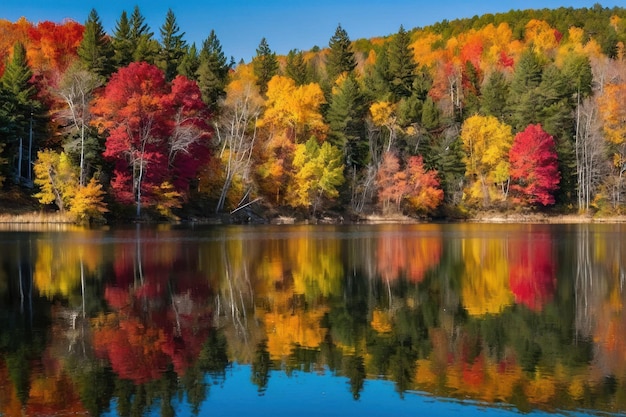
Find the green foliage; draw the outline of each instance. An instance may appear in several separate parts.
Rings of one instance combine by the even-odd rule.
[[[361,168],[366,164],[368,148],[365,138],[365,124],[364,120],[367,110],[365,99],[354,76],[349,74],[340,84],[336,86],[330,99],[330,105],[326,114],[326,120],[329,126],[328,139],[333,146],[344,150],[347,166]]]
[[[303,52],[293,49],[288,52],[287,59],[285,70],[285,75],[291,78],[295,81],[296,85],[299,86],[309,83],[309,73],[307,65],[305,61]]]
[[[85,24],[85,29],[82,41],[77,52],[80,59],[87,69],[99,75],[107,77],[113,72],[113,63],[114,53],[113,46],[103,27],[99,16],[96,10],[92,9]]]
[[[409,33],[401,25],[399,30],[390,43],[388,51],[388,60],[389,64],[388,69],[389,73],[388,77],[391,91],[396,98],[407,97],[411,95],[417,66],[413,58],[412,48],[410,46],[411,41]]]
[[[211,110],[217,112],[219,107],[219,103],[226,95],[225,89],[228,81],[228,76],[229,72],[233,66],[233,62],[229,63],[224,53],[223,53],[221,44],[214,31],[212,30],[207,38],[203,41],[199,56],[199,63],[196,74],[198,85],[202,94],[203,101],[208,105]]]
[[[257,77],[257,84],[259,87],[261,95],[264,95],[267,91],[267,84],[272,77],[277,74],[279,66],[275,53],[271,51],[266,39],[263,37],[256,51],[256,55],[252,62],[255,76]]]
[[[174,79],[178,73],[178,66],[180,61],[185,55],[187,45],[184,39],[185,33],[180,31],[176,18],[172,10],[169,9],[164,23],[160,29],[161,38],[159,56],[156,62],[158,67],[165,73],[166,80],[170,81]]]
[[[293,162],[295,172],[293,185],[288,198],[292,207],[313,207],[313,215],[324,199],[332,199],[338,197],[338,187],[344,182],[342,156],[341,150],[324,141],[321,148],[316,138],[312,137],[304,144],[297,144]]]
[[[328,79],[331,83],[335,81],[339,75],[345,72],[352,72],[356,66],[356,61],[352,49],[351,42],[346,31],[339,24],[329,42],[329,53],[327,58],[326,67]]]

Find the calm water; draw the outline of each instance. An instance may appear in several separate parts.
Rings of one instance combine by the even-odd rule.
[[[127,416],[252,415],[256,416],[437,415],[626,415],[626,225],[458,225],[304,226],[219,226],[196,228],[135,228],[120,230],[0,231],[0,416]]]

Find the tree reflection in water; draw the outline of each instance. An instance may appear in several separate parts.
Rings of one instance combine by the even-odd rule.
[[[160,415],[198,415],[243,370],[249,372],[248,384],[255,388],[258,400],[247,400],[252,409],[276,386],[284,386],[280,374],[292,381],[291,389],[308,389],[297,384],[298,375],[331,376],[345,381],[345,394],[356,408],[376,394],[366,388],[380,378],[392,381],[399,396],[384,399],[389,407],[401,407],[401,399],[418,391],[443,399],[475,400],[483,404],[512,404],[518,411],[591,409],[601,413],[626,411],[626,316],[621,225],[388,225],[366,226],[213,227],[204,229],[138,228],[133,230],[7,233],[0,242],[0,316],[5,324],[0,329],[0,414],[7,416],[65,413],[102,415],[110,411],[120,416],[142,415],[159,410]]]

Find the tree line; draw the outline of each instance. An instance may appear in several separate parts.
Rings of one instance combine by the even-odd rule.
[[[110,35],[105,32],[96,10],[92,10],[83,26],[70,20],[61,24],[0,21],[4,36],[0,43],[0,137],[4,188],[22,187],[45,205],[52,205],[80,221],[141,217],[171,218],[183,215],[294,213],[304,216],[387,214],[401,213],[413,216],[462,216],[477,210],[554,210],[587,213],[620,213],[623,209],[626,164],[625,77],[626,8],[594,8],[515,11],[452,21],[409,30],[402,27],[390,37],[352,40],[340,24],[325,48],[292,51],[279,57],[263,38],[249,64],[228,59],[214,30],[200,45],[189,44],[170,9],[156,36],[137,7],[129,14],[123,11]]]

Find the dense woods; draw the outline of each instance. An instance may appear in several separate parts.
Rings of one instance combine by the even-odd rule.
[[[286,214],[308,217],[358,218],[370,214],[446,217],[464,216],[486,210],[617,214],[624,212],[626,156],[626,8],[594,8],[517,11],[442,22],[421,28],[399,28],[397,33],[384,37],[352,40],[340,24],[325,46],[306,51],[294,49],[285,56],[276,55],[264,37],[250,63],[230,60],[213,30],[201,44],[188,43],[171,9],[156,32],[147,25],[139,8],[121,12],[113,33],[106,33],[95,9],[82,24],[0,20],[0,136],[3,194],[19,189],[48,206],[82,221],[142,218],[164,219],[234,214],[244,219]]]

